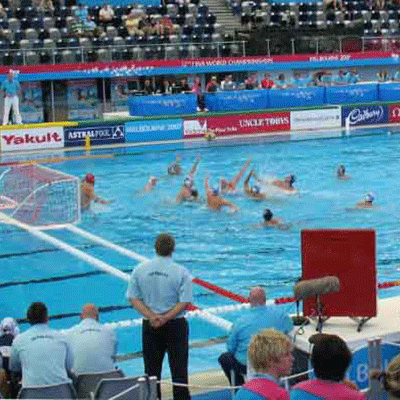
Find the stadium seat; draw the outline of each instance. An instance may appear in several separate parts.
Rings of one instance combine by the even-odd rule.
[[[61,54],[62,58],[61,62],[64,63],[74,63],[76,62],[75,55],[72,50],[63,50]]]
[[[49,38],[56,42],[61,39],[61,34],[58,28],[51,28],[49,31]]]
[[[32,41],[31,41],[27,39],[24,39],[19,42],[19,46],[21,50],[27,50],[32,48],[32,43],[33,45]]]
[[[97,60],[100,62],[107,62],[111,61],[112,57],[110,49],[106,48],[108,49],[101,48],[96,51],[97,56]]]
[[[93,62],[97,61],[97,55],[95,50],[89,49],[84,52],[85,61],[88,62]]]
[[[18,394],[17,398],[22,399],[76,399],[76,393],[71,383],[63,383],[65,384],[51,385],[36,387],[26,388],[22,388]]]
[[[135,60],[143,60],[144,58],[144,51],[142,47],[137,46],[132,49],[132,59]]]
[[[200,54],[199,49],[199,47],[193,44],[190,44],[188,47],[188,51],[190,59],[191,58],[199,58]]]
[[[9,41],[10,42],[14,40],[14,32],[9,29],[4,29],[3,32],[3,37]]]
[[[0,28],[3,29],[8,29],[8,20],[5,18],[1,18],[0,21]]]
[[[9,28],[10,29],[14,32],[20,30],[21,26],[19,19],[15,18],[11,18],[8,20],[8,24]]]
[[[132,53],[131,49],[127,48],[126,48],[122,50],[122,60],[127,61],[132,59]]]
[[[29,28],[25,30],[25,38],[29,40],[34,40],[38,39],[38,31],[32,28]]]
[[[22,30],[26,30],[26,29],[31,27],[31,20],[30,20],[27,18],[23,18],[20,20],[21,24],[21,28]]]
[[[107,378],[120,378],[125,377],[123,373],[120,369],[116,369],[111,371],[99,373],[93,373],[81,374],[76,377],[76,389],[77,395],[79,399],[89,398],[91,393],[94,391],[101,380]]]
[[[79,38],[79,47],[86,49],[88,49],[92,48],[92,41],[88,38],[84,37],[80,37],[82,38]]]
[[[96,400],[108,400],[114,396],[115,396],[137,384],[144,378],[147,382],[147,391],[146,396],[152,389],[150,386],[149,381],[147,377],[126,377],[122,378],[116,378],[104,379],[100,381],[96,388],[94,392],[93,399]]]
[[[188,47],[185,45],[181,45],[181,47],[180,45],[178,49],[179,57],[179,58],[183,59],[188,58],[189,53],[188,52]]]
[[[3,58],[2,61],[3,65],[12,65],[13,63],[13,57],[12,53],[8,52],[6,52],[3,54]]]
[[[108,26],[107,25],[106,32],[107,37],[112,38],[116,38],[114,37],[118,36],[118,30],[113,26]]]
[[[25,60],[26,64],[29,65],[36,65],[40,63],[39,53],[36,51],[29,51],[26,53]]]

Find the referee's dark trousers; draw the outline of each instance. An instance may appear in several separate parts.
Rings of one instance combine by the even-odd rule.
[[[161,380],[161,375],[163,359],[166,351],[168,354],[169,364],[172,378],[172,382],[186,384],[188,383],[188,339],[189,333],[188,324],[185,318],[178,318],[169,321],[164,325],[159,328],[153,328],[148,320],[143,320],[142,338],[143,346],[143,354],[145,373],[149,376],[157,376],[158,380]],[[190,395],[187,387],[173,386],[173,400],[190,400]],[[158,394],[158,398],[161,399],[161,390],[159,384],[157,388]]]

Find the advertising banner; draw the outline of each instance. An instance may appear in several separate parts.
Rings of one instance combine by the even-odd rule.
[[[131,116],[145,116],[190,114],[196,113],[197,103],[197,97],[193,94],[178,94],[174,95],[169,95],[132,96],[128,100],[129,111]]]
[[[391,105],[389,107],[389,122],[392,123],[399,123],[400,121],[400,102],[399,104]]]
[[[183,139],[183,125],[181,119],[168,119],[166,120],[159,120],[137,121],[129,122],[125,124],[126,142],[144,142],[149,141],[170,140]]]
[[[209,117],[197,118],[184,121],[184,138],[190,138],[203,136],[208,130],[212,130],[217,136],[244,134],[252,134],[279,131],[290,130],[290,112],[277,112],[275,113],[263,113],[243,115],[232,115]]]
[[[211,111],[229,111],[252,110],[269,108],[269,90],[250,90],[224,91],[213,93],[206,93],[205,96],[206,107]]]
[[[392,82],[393,83],[380,83],[379,86],[379,99],[382,101],[386,101],[391,102],[400,100],[400,83],[396,83]]]
[[[317,109],[313,110],[291,111],[290,114],[290,122],[291,130],[303,130],[318,129],[341,128],[341,108],[339,107],[329,109]]]
[[[378,84],[358,84],[356,85],[352,85],[340,87],[341,86],[333,87],[325,87],[325,104],[347,104],[366,103],[373,102],[378,100]]]
[[[128,80],[125,78],[116,78],[111,80],[111,107],[112,111],[116,112],[123,111],[127,111],[128,109],[127,101],[128,97]]]
[[[21,84],[20,111],[23,123],[37,123],[44,122],[44,116],[42,96],[42,90],[40,82],[26,82]]]
[[[125,143],[125,129],[123,123],[118,125],[109,125],[85,127],[64,128],[64,143],[66,147],[77,146],[84,146],[86,137],[89,136],[91,139],[91,145],[98,145],[120,143]]]
[[[19,129],[1,130],[1,152],[15,151],[36,150],[41,149],[60,148],[64,147],[63,127],[57,126],[51,127],[25,129]]]
[[[96,81],[93,78],[92,80],[80,81],[69,81],[68,84],[67,96],[68,110],[68,119],[77,121],[80,120],[85,120],[96,119],[100,117],[100,110],[97,87]]]
[[[271,108],[305,107],[308,106],[322,106],[324,103],[324,88],[320,87],[316,88],[311,87],[307,88],[301,88],[275,89],[269,90],[269,99]]]
[[[342,125],[346,127],[346,120],[349,119],[350,126],[362,125],[379,124],[387,124],[389,119],[388,114],[388,105],[372,105],[370,106],[366,106],[342,107]]]

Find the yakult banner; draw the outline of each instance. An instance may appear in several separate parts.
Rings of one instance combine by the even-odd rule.
[[[341,107],[334,107],[336,108],[296,111],[290,111],[290,122],[291,130],[303,130],[318,129],[341,128]]]
[[[62,148],[64,145],[63,127],[57,126],[52,127],[25,129],[1,130],[1,152],[14,151],[33,150],[55,148]]]
[[[290,130],[290,112],[277,112],[275,113],[262,113],[243,115],[231,115],[197,118],[184,121],[184,138],[190,138],[203,136],[208,130],[212,130],[217,136],[229,135],[248,134],[262,133],[279,131]]]
[[[370,106],[349,106],[351,107],[343,106],[342,109],[342,125],[346,127],[346,121],[348,118],[350,126],[362,125],[377,124],[387,124],[389,120],[388,112],[389,110],[387,105],[372,105]]]

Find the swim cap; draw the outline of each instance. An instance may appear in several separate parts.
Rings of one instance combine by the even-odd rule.
[[[191,190],[191,196],[196,198],[197,196],[198,198],[198,190],[194,188]]]
[[[289,174],[290,180],[290,184],[292,185],[296,180],[296,179],[295,175],[291,174],[290,176]]]
[[[150,176],[149,178],[149,182],[157,181],[157,178],[154,176]]]
[[[95,182],[95,177],[92,173],[88,173],[87,175],[86,173],[85,180],[86,182],[94,184]]]
[[[270,221],[272,219],[273,215],[272,211],[270,209],[266,209],[263,214],[264,220],[266,221]]]
[[[9,317],[7,317],[3,319],[0,324],[0,329],[3,334],[12,334],[14,337],[18,335],[19,333],[19,328],[16,322],[13,318]]]
[[[372,193],[368,193],[365,197],[365,201],[371,203],[372,203],[374,199],[374,195]]]
[[[260,192],[260,187],[256,185],[251,187],[251,192],[254,194],[259,194]]]
[[[215,188],[212,188],[213,195],[215,195],[215,196],[219,194],[219,188],[217,187],[213,187]]]
[[[185,178],[184,182],[184,186],[190,188],[192,187],[194,183],[193,179],[190,178],[190,177],[186,177],[188,178]]]

